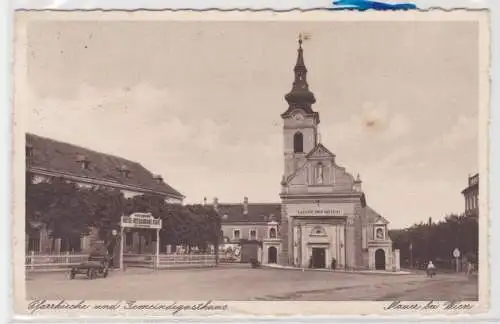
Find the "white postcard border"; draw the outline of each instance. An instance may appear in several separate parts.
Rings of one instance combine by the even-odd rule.
[[[216,12],[141,12],[129,13],[121,12],[93,12],[94,19],[158,19],[163,18],[189,20],[233,20],[237,19],[254,20],[308,20],[313,18],[317,20],[353,20],[374,21],[383,19],[384,21],[419,20],[468,20],[473,21],[480,18],[480,41],[483,49],[488,49],[489,31],[485,12],[470,12],[461,10],[447,13],[442,11],[393,13],[389,12],[367,12],[363,13],[351,12],[309,12],[305,13],[291,12],[278,14],[271,12],[248,13],[236,12],[227,13]],[[13,183],[14,194],[13,211],[13,263],[16,312],[21,313],[27,309],[28,303],[25,298],[24,255],[24,149],[24,129],[22,112],[14,111],[13,172],[14,176]],[[228,311],[220,315],[292,315],[296,316],[317,315],[350,315],[375,314],[394,315],[401,312],[388,312],[383,309],[388,306],[389,302],[335,302],[333,306],[331,302],[232,302],[227,302]],[[480,122],[479,147],[480,153],[479,174],[488,174],[488,127],[490,115],[489,108],[489,80],[483,77],[488,74],[489,51],[482,51],[480,57],[481,72],[479,122]],[[481,302],[475,303],[474,311],[483,312],[488,308],[489,285],[488,230],[489,219],[485,216],[480,219],[480,261],[479,298]],[[81,12],[44,12],[43,16],[35,19],[89,19],[89,14]],[[26,67],[18,59],[14,70],[17,75],[15,82],[17,90],[24,84],[22,70]],[[480,199],[480,208],[484,211],[489,210],[488,194],[481,194]],[[17,23],[21,26],[27,18],[37,16],[32,12],[21,12]],[[481,181],[480,186],[481,193],[488,193],[490,181]],[[23,57],[24,46],[16,47],[16,57]],[[16,38],[18,42],[24,42],[21,28]],[[71,312],[58,311],[57,316],[70,315]],[[201,301],[191,302],[176,301],[180,303],[197,304]],[[87,315],[104,315],[101,313],[91,312]],[[90,305],[102,302],[86,301]],[[148,315],[157,314],[148,310]],[[87,312],[79,312],[80,317]],[[122,310],[119,315],[126,315]],[[213,301],[218,304],[224,303]]]

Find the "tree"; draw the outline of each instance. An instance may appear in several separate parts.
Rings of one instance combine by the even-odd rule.
[[[209,244],[213,244],[217,250],[220,239],[221,224],[219,215],[211,208],[200,205],[189,205],[185,206],[178,204],[167,204],[163,197],[154,195],[140,195],[127,200],[125,207],[126,214],[130,214],[134,212],[148,212],[152,213],[153,217],[162,219],[162,228],[160,232],[161,246],[162,248],[167,245],[186,245],[190,248],[195,245],[202,250],[206,250]],[[146,235],[144,232],[140,235]]]
[[[88,190],[80,188],[75,184],[66,181],[60,178],[56,178],[49,182],[44,182],[33,185],[27,197],[31,206],[29,213],[37,213],[39,221],[45,225],[51,237],[55,239],[61,239],[63,243],[62,250],[69,250],[79,245],[81,236],[88,233],[88,217],[92,210],[90,206],[88,194]]]
[[[436,223],[428,224],[420,223],[405,229],[394,230],[388,231],[393,243],[394,248],[400,249],[401,259],[405,261],[410,259],[410,253],[412,253],[413,260],[422,264],[430,260],[437,262],[441,262],[442,266],[451,266],[453,257],[452,252],[455,248],[459,248],[463,255],[474,262],[477,260],[478,250],[478,225],[477,218],[465,215],[449,214],[443,220]],[[410,242],[413,249],[409,250]]]
[[[125,199],[123,195],[119,190],[102,187],[98,187],[89,190],[88,194],[88,200],[90,204],[91,212],[87,221],[88,226],[96,227],[99,231],[99,238],[107,243],[111,238],[111,233],[113,229],[118,230],[121,217],[123,214],[125,206]]]

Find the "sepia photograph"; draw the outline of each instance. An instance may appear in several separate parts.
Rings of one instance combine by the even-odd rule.
[[[424,308],[466,311],[488,303],[487,204],[488,61],[487,16],[480,12],[374,13],[275,13],[77,12],[16,12],[14,123],[14,211],[16,299],[32,310],[77,310],[88,301],[121,301],[126,309],[141,309],[140,301],[196,301],[206,303],[200,308],[220,310],[234,302],[258,302],[260,315],[301,313],[301,302],[317,302],[317,313],[359,314]],[[342,309],[341,302],[365,302]],[[285,308],[276,302],[300,302]],[[368,311],[369,302],[380,302],[374,310]],[[313,303],[304,312],[315,312]]]

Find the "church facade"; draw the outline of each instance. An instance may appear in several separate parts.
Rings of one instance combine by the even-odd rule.
[[[279,237],[263,239],[263,263],[277,262],[285,266],[317,268],[399,270],[399,251],[393,251],[387,228],[388,222],[367,205],[366,198],[359,175],[355,177],[347,172],[345,168],[337,164],[335,155],[322,144],[318,135],[319,113],[313,110],[313,105],[316,101],[314,94],[309,89],[301,39],[299,45],[292,89],[285,97],[289,107],[281,116],[283,120],[284,158],[284,172],[281,183],[281,214],[278,223],[268,225],[278,227]]]

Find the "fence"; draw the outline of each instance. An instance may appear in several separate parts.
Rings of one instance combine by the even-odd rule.
[[[82,253],[73,253],[69,252],[63,253],[45,253],[43,254],[35,252],[28,252],[25,257],[25,267],[26,271],[46,271],[65,270],[72,266],[80,263],[88,259],[88,254]]]
[[[124,254],[123,258],[123,262],[126,267],[132,267],[155,268],[160,269],[184,267],[210,267],[216,265],[216,256],[213,254],[172,254],[160,254],[158,264],[156,264],[156,256],[153,254]]]
[[[152,254],[123,254],[123,261],[125,266],[130,267],[156,268],[161,269],[181,267],[211,267],[216,265],[216,258],[214,254],[187,254],[183,255],[171,254],[160,254],[158,266],[156,263],[156,256]],[[29,252],[25,257],[25,267],[26,271],[51,271],[66,270],[70,267],[79,264],[88,260],[88,254],[82,253],[73,253],[69,252],[63,253],[43,253]]]

